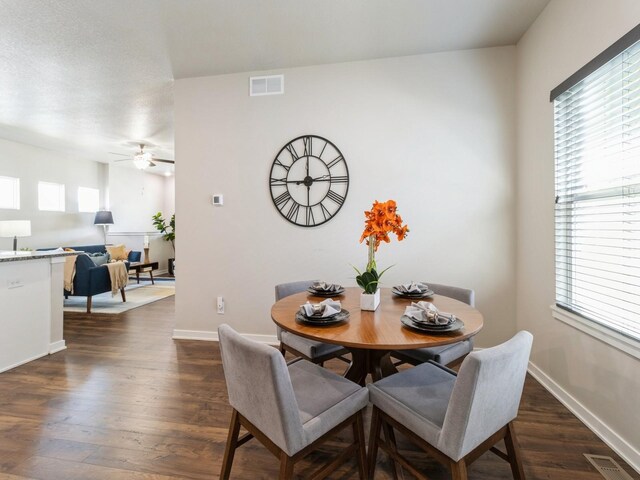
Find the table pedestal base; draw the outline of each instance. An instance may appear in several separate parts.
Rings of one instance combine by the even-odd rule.
[[[373,382],[398,372],[390,358],[390,350],[376,350],[360,349],[347,347],[352,356],[352,362],[345,374],[346,378],[364,386],[367,375],[371,374]]]

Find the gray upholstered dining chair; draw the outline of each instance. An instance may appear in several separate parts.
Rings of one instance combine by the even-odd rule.
[[[368,385],[373,409],[369,445],[369,476],[373,478],[378,447],[382,448],[390,457],[420,479],[426,478],[398,453],[392,432],[387,443],[380,439],[380,427],[398,429],[422,449],[450,469],[454,480],[467,480],[467,466],[489,449],[510,463],[513,476],[516,480],[525,480],[512,421],[516,418],[521,397],[533,338],[529,332],[521,331],[508,341],[498,346],[470,353],[462,363],[458,374],[439,364],[431,361]],[[507,454],[495,448],[495,444],[504,438]]]
[[[283,357],[275,348],[244,338],[227,325],[221,325],[218,330],[223,366],[230,404],[233,408],[232,417],[221,470],[220,479],[229,479],[235,449],[255,436],[273,455],[280,459],[280,479],[292,479],[294,463],[305,456],[330,436],[347,427],[353,427],[354,442],[339,455],[335,461],[319,470],[326,475],[355,455],[358,461],[360,478],[366,479],[366,459],[362,412],[368,403],[368,390],[313,363],[302,360],[287,366]],[[240,426],[244,427],[249,433],[238,439]]]
[[[413,365],[417,365],[431,360],[443,365],[454,366],[462,362],[465,357],[474,349],[474,341],[472,336],[471,338],[449,345],[435,347],[395,351],[391,353],[392,357],[402,360],[397,365],[401,363],[409,363]],[[463,302],[471,306],[475,306],[475,294],[474,290],[434,283],[424,282],[436,294],[446,296]]]
[[[337,358],[348,363],[350,361],[341,356],[348,354],[347,350],[341,346],[310,340],[289,332],[284,331],[279,327],[277,327],[277,337],[280,342],[280,350],[283,355],[288,352],[297,357],[301,357],[309,361],[322,365],[324,361],[334,358]],[[275,290],[275,295],[276,301],[291,295],[305,291],[315,282],[313,281],[299,281],[276,285]]]

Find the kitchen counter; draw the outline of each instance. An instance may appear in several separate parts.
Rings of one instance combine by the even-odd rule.
[[[63,277],[65,258],[78,252],[23,252],[1,251],[0,256],[0,305],[2,309],[0,315],[0,373],[30,361],[65,349],[66,345],[63,336]]]
[[[79,252],[66,252],[44,251],[0,251],[0,263],[4,262],[25,261],[37,259],[47,259],[57,257],[61,257],[73,255],[77,255]]]

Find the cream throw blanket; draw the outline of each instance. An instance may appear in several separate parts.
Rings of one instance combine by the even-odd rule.
[[[118,291],[126,286],[128,282],[128,273],[125,264],[121,261],[114,262],[105,264],[109,271],[112,289],[112,295],[115,296],[118,292]]]
[[[73,283],[76,271],[75,267],[77,255],[71,255],[65,257],[64,274],[64,289],[72,293],[73,295]]]

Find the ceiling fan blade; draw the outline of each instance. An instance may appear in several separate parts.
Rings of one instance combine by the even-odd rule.
[[[176,162],[173,160],[162,159],[156,158],[154,156],[153,161],[157,162],[173,164]]]
[[[125,158],[121,159],[113,160],[113,163],[129,161],[133,161],[132,160],[131,158]]]
[[[109,154],[123,156],[129,157],[130,156],[129,154],[125,154],[114,152],[108,152]]]
[[[149,167],[155,167],[156,165],[153,161],[149,161]]]

